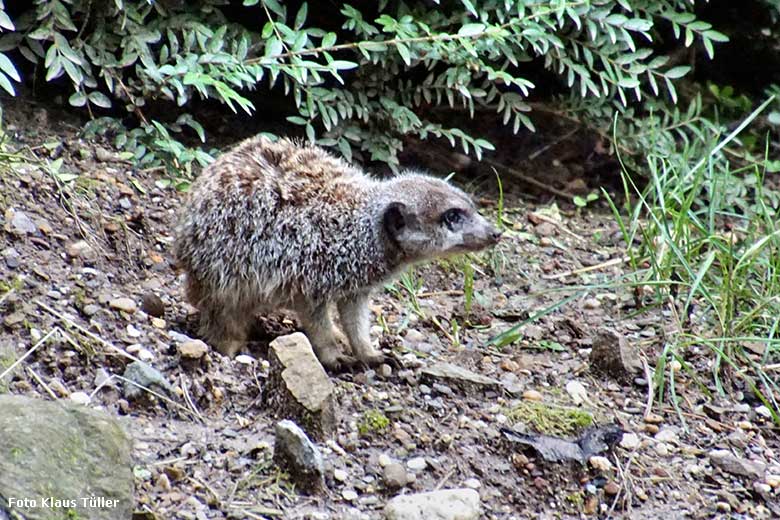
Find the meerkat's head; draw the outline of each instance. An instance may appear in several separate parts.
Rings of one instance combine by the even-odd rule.
[[[496,244],[501,236],[501,232],[478,213],[472,199],[462,191],[440,179],[413,173],[407,173],[386,182],[386,200],[390,201],[383,207],[382,222],[387,237],[404,260],[412,262],[464,252],[477,251]]]

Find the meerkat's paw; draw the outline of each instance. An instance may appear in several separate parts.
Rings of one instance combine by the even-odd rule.
[[[334,352],[331,354],[318,356],[319,361],[328,372],[335,373],[343,372],[352,369],[357,363],[357,359],[339,352]]]

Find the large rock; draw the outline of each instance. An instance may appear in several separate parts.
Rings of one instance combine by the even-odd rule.
[[[481,509],[479,493],[472,489],[462,488],[458,489],[443,490],[409,495],[397,496],[390,501],[385,508],[384,512],[387,520],[475,520],[480,517]]]
[[[274,461],[282,468],[287,471],[302,491],[306,493],[316,493],[324,489],[324,463],[321,453],[300,427],[290,420],[283,420],[276,424],[275,432]]]
[[[277,338],[269,344],[270,375],[264,393],[264,399],[268,407],[276,417],[293,420],[300,425],[314,438],[321,439],[329,435],[335,429],[335,411],[334,388],[328,376],[316,357],[310,343],[303,333],[295,333]]]
[[[66,518],[113,520],[125,520],[131,517],[133,506],[133,477],[131,467],[131,443],[115,420],[106,414],[76,406],[18,396],[2,395],[0,399],[0,503],[28,520],[59,520]]]

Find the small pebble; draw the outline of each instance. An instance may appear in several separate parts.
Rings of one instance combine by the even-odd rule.
[[[539,402],[543,400],[543,395],[539,392],[535,390],[528,390],[523,392],[522,396],[524,400],[530,401],[534,401]]]
[[[333,476],[335,480],[341,482],[345,482],[348,478],[348,476],[347,472],[341,469],[335,469],[333,472]]]
[[[358,498],[358,493],[355,491],[351,489],[344,489],[341,494],[344,499],[344,500],[352,502]]]
[[[409,459],[406,464],[409,469],[413,471],[421,471],[426,469],[427,463],[424,457],[414,457],[416,458]]]
[[[83,306],[82,311],[85,316],[90,317],[94,315],[100,310],[100,306],[99,306],[95,304],[88,304],[88,305]]]
[[[254,364],[255,360],[252,356],[244,354],[240,354],[235,357],[235,362],[241,364],[245,365],[249,365]]]
[[[130,314],[134,313],[137,309],[135,301],[130,298],[123,297],[114,299],[109,302],[109,307]]]
[[[165,319],[155,317],[151,319],[151,321],[152,325],[156,328],[161,329],[165,329],[166,325],[167,325]]]
[[[601,472],[607,472],[611,470],[613,466],[611,462],[606,457],[602,456],[592,456],[589,460],[590,465]]]
[[[717,502],[716,507],[718,511],[723,512],[730,512],[731,510],[731,505],[726,502],[724,502],[720,501],[722,502]]]
[[[614,481],[610,481],[604,486],[604,490],[605,494],[612,496],[614,496],[618,494],[620,490],[620,486],[616,483]]]
[[[88,404],[90,402],[90,398],[88,394],[84,392],[78,391],[79,392],[74,392],[70,394],[70,400],[75,403],[79,404],[84,405]]]
[[[662,416],[655,414],[651,413],[644,417],[644,419],[645,423],[652,424],[660,424],[664,422],[664,420]]]
[[[768,484],[760,482],[754,482],[753,487],[754,491],[763,497],[768,498],[772,490],[771,486]]]
[[[182,358],[193,359],[201,359],[208,351],[208,346],[202,340],[192,340],[181,344],[178,349]]]
[[[81,240],[66,245],[65,248],[67,254],[71,257],[76,258],[87,255],[89,254],[92,248],[85,240]]]
[[[171,484],[169,478],[166,473],[162,472],[158,477],[155,484],[156,488],[162,491],[171,491]]]
[[[470,488],[473,489],[479,489],[482,485],[479,479],[474,478],[470,478],[463,482],[464,487]]]
[[[165,305],[159,296],[151,292],[147,292],[142,297],[142,310],[151,316],[160,318],[164,316],[165,312]]]
[[[384,363],[379,366],[378,370],[378,374],[381,378],[386,379],[390,378],[392,374],[392,366],[391,368],[389,364]]]
[[[417,330],[413,329],[408,329],[404,338],[404,343],[416,344],[421,342],[426,338],[423,334]]]
[[[385,467],[387,466],[393,462],[391,458],[387,455],[383,453],[378,456],[378,463],[381,467]]]
[[[757,414],[757,415],[761,416],[765,418],[771,418],[771,412],[767,406],[761,405],[762,406],[758,406],[755,410]]]
[[[631,432],[627,433],[623,434],[620,444],[621,447],[628,450],[633,450],[640,446],[640,440],[638,434]]]
[[[669,445],[665,443],[660,443],[656,444],[655,449],[656,453],[660,456],[668,456],[670,452],[670,445]]]
[[[780,475],[771,474],[767,474],[765,479],[768,485],[774,489],[779,488],[780,488]]]
[[[677,432],[671,428],[663,428],[654,436],[655,440],[660,442],[671,443],[677,442],[678,438]]]
[[[383,479],[386,486],[391,489],[395,489],[403,487],[409,481],[407,473],[404,467],[398,463],[388,463],[383,470]]]
[[[137,338],[141,336],[141,331],[140,331],[131,324],[126,325],[126,332],[128,337],[133,338]]]
[[[653,424],[648,424],[644,425],[643,430],[647,433],[653,435],[659,432],[659,428],[657,425]]]
[[[589,298],[583,301],[583,308],[586,309],[595,309],[600,307],[601,306],[601,302],[596,298]]]

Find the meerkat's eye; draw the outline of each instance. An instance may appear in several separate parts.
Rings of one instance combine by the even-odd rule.
[[[441,216],[441,222],[447,226],[451,230],[457,225],[463,221],[465,217],[464,211],[458,208],[451,208],[443,213]]]

